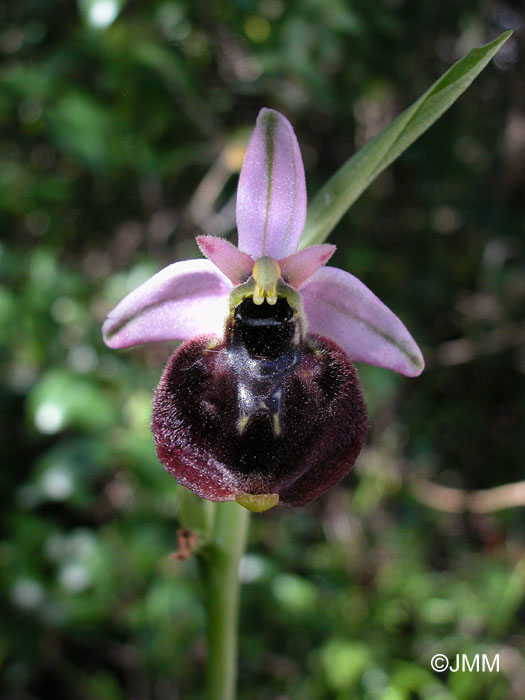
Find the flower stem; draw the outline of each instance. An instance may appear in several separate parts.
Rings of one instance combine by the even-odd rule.
[[[207,697],[211,700],[235,700],[237,672],[237,634],[240,585],[238,572],[240,559],[245,549],[249,522],[249,511],[234,502],[217,503],[211,546],[206,556],[202,558],[208,619],[208,662]]]

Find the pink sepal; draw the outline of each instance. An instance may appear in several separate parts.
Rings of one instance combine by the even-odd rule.
[[[336,246],[329,244],[319,244],[305,249],[279,260],[282,276],[285,282],[296,289],[302,284],[314,273],[320,268],[326,264],[336,250]]]
[[[243,283],[250,277],[255,260],[251,256],[242,252],[227,240],[214,236],[206,236],[202,235],[197,237],[197,242],[203,254],[217,266],[230,280],[235,285]]]
[[[185,339],[203,333],[220,335],[228,312],[228,297],[233,284],[211,261],[199,259],[177,262],[165,268],[130,293],[110,312],[103,325],[103,338],[110,348],[124,348],[148,342]]]
[[[316,271],[304,284],[301,291],[310,331],[331,338],[342,347],[352,360],[366,363],[390,369],[407,376],[418,376],[424,368],[424,361],[420,350],[403,323],[361,282],[357,278],[345,271],[331,267],[324,267]]]
[[[306,219],[306,190],[303,164],[298,143],[292,127],[288,120],[278,112],[265,108],[260,111],[255,128],[248,145],[240,175],[237,196],[237,223],[239,239],[239,249],[252,256],[255,260],[263,256],[270,256],[278,259],[296,252]]]

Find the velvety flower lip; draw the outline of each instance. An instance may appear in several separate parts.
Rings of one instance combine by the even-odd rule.
[[[363,283],[345,270],[324,266],[335,250],[335,245],[321,244],[296,252],[306,219],[306,191],[304,171],[298,143],[291,125],[283,115],[271,109],[262,109],[248,145],[239,180],[237,199],[238,248],[224,239],[211,236],[199,236],[197,241],[207,260],[188,260],[169,265],[125,297],[109,314],[103,326],[104,341],[112,348],[124,348],[148,342],[186,339],[201,334],[221,335],[230,311],[231,292],[252,279],[257,261],[274,259],[276,266],[260,265],[261,269],[273,269],[284,285],[297,290],[301,298],[308,331],[332,339],[345,351],[350,359],[390,369],[407,376],[418,376],[425,366],[421,351],[404,325]],[[270,304],[273,300],[268,290],[263,290]]]

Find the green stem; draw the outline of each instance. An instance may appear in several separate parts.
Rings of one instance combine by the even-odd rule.
[[[226,502],[217,504],[211,545],[202,559],[205,585],[208,620],[208,662],[207,697],[211,700],[235,700],[237,671],[237,635],[240,586],[238,572],[240,559],[245,549],[250,514],[248,510],[234,502]]]

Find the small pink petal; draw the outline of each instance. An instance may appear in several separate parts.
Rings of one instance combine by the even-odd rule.
[[[226,240],[215,236],[198,236],[196,240],[203,254],[210,260],[236,285],[243,283],[251,276],[253,266],[255,262],[251,256],[246,253],[241,252],[238,248]]]
[[[268,109],[261,109],[247,149],[240,175],[237,196],[237,223],[239,238],[239,249],[251,255],[255,260],[263,256],[270,256],[278,259],[296,252],[306,219],[306,190],[303,164],[296,136],[289,121],[278,112]]]
[[[301,291],[310,331],[330,338],[340,345],[352,360],[387,368],[408,376],[418,376],[424,368],[424,361],[420,350],[404,325],[366,286],[355,277],[345,271],[331,267],[325,267],[320,269],[302,286]]]
[[[292,287],[297,288],[311,276],[317,270],[326,264],[336,250],[336,246],[329,244],[320,244],[302,250],[278,261],[284,281]]]
[[[211,261],[199,259],[179,262],[169,265],[126,296],[108,315],[102,329],[105,342],[110,348],[124,348],[147,342],[185,339],[202,333],[221,334],[228,311],[228,299],[232,284]]]

